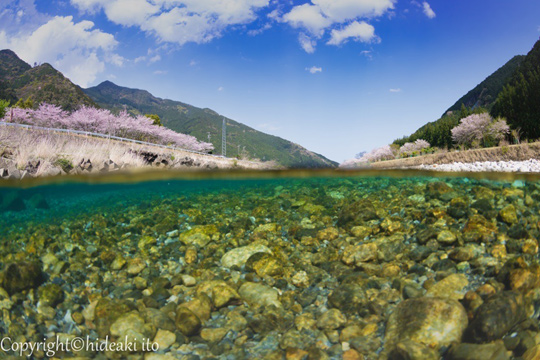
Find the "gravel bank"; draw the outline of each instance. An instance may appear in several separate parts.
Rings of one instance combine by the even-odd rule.
[[[527,173],[532,172],[540,172],[540,160],[532,159],[524,161],[491,161],[467,163],[457,162],[449,164],[441,164],[423,165],[412,167],[416,169],[427,170],[433,170],[449,172],[490,172],[494,171],[499,172],[523,172]]]

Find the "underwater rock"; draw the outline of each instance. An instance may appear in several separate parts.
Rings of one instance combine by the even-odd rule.
[[[196,335],[199,331],[201,327],[201,320],[189,309],[187,307],[179,306],[176,311],[176,318],[175,322],[178,330],[185,336],[191,336]]]
[[[195,225],[191,229],[179,234],[179,239],[183,244],[188,245],[194,245],[200,248],[204,248],[209,242],[218,238],[219,236],[219,231],[215,225]]]
[[[510,204],[505,207],[501,210],[500,209],[499,216],[500,220],[510,225],[518,222],[518,219],[516,210],[514,206],[515,205]]]
[[[43,196],[44,195],[38,194],[34,194],[27,200],[27,204],[29,208],[38,209],[49,209],[50,207],[49,205]]]
[[[172,346],[176,341],[176,336],[173,332],[166,330],[158,329],[155,336],[153,342],[158,344],[159,348],[159,350],[163,351],[166,350]]]
[[[436,182],[429,182],[426,187],[426,195],[427,197],[436,198],[443,200],[444,200],[446,196],[454,191],[453,188],[444,182],[438,181],[434,181]]]
[[[317,321],[317,327],[321,329],[328,330],[334,330],[339,328],[346,324],[347,320],[340,310],[336,309],[331,309],[327,311],[322,315],[321,315]]]
[[[27,262],[23,261],[8,264],[5,268],[2,274],[2,287],[11,295],[29,289],[38,287],[44,280],[44,275],[42,272],[40,264],[33,262]]]
[[[56,284],[48,284],[41,286],[38,290],[38,294],[39,300],[42,305],[54,307],[63,301],[64,297],[64,292],[60,286]]]
[[[210,319],[212,308],[212,301],[206,294],[201,294],[193,299],[185,303],[178,305],[180,307],[184,307],[188,309],[192,312],[203,322],[204,322]],[[179,311],[177,307],[177,312]]]
[[[26,206],[22,198],[18,192],[12,191],[3,195],[0,199],[1,200],[0,207],[0,211],[22,211],[26,209]]]
[[[271,250],[267,247],[263,245],[250,245],[242,247],[236,248],[224,254],[221,260],[221,266],[228,268],[232,268],[234,267],[239,268],[243,266],[252,255],[262,252],[272,254]]]
[[[122,340],[127,337],[129,341],[143,343],[143,339],[150,339],[154,337],[155,333],[155,328],[151,325],[145,324],[144,319],[136,312],[132,312],[121,315],[110,327],[110,334]]]
[[[197,287],[197,293],[207,295],[212,301],[214,307],[218,309],[236,300],[240,300],[240,295],[231,287],[225,282],[220,280],[214,280],[201,283]]]
[[[279,295],[278,291],[268,286],[256,283],[246,282],[239,288],[238,292],[243,300],[249,304],[253,306],[260,306],[264,307],[272,305],[276,307],[281,307],[282,305],[279,299]]]
[[[469,282],[466,276],[462,274],[452,274],[439,281],[429,288],[426,294],[427,297],[436,297],[449,299],[460,300],[464,298],[465,292],[465,288],[469,283]]]
[[[265,252],[261,252],[251,255],[245,264],[246,271],[255,272],[258,276],[262,277],[267,276],[278,276],[283,274],[283,265],[277,258],[270,254]]]
[[[363,286],[348,284],[344,284],[333,290],[328,299],[330,305],[348,314],[355,313],[360,310],[361,306],[365,305],[368,301],[366,293],[362,287]]]
[[[525,300],[521,294],[515,291],[503,291],[488,298],[477,310],[474,317],[467,330],[465,339],[469,342],[480,343],[484,343],[502,338],[507,332],[526,318]]]
[[[200,334],[202,339],[209,342],[213,343],[221,341],[229,331],[228,329],[220,328],[206,328],[202,330]]]
[[[388,360],[436,360],[440,358],[439,354],[434,350],[423,344],[407,339],[403,341],[398,343],[397,343],[388,356]]]
[[[134,309],[127,302],[119,300],[113,300],[105,298],[101,298],[96,304],[94,313],[96,328],[98,335],[102,338],[110,334],[110,327],[119,317]]]
[[[406,340],[410,340],[430,347],[435,349],[439,349],[444,346],[448,346],[455,342],[460,342],[463,333],[467,327],[468,321],[466,311],[460,303],[454,300],[426,297],[406,300],[398,304],[390,316],[386,325],[385,346],[385,351],[392,351],[395,345]]]
[[[484,344],[470,344],[464,343],[452,346],[449,351],[447,358],[450,360],[484,360],[488,359],[493,360],[505,360],[509,359],[504,346],[503,342],[494,342],[496,343]]]
[[[377,244],[373,243],[367,243],[369,244],[354,245],[350,245],[345,248],[342,259],[343,263],[350,265],[356,264],[358,266],[362,263],[377,260],[378,249]]]
[[[346,205],[341,211],[338,218],[338,225],[350,227],[359,225],[363,225],[365,222],[378,219],[377,213],[375,208],[372,202],[366,199],[362,199],[351,204]]]
[[[437,241],[441,244],[446,245],[450,245],[456,242],[457,238],[455,234],[450,231],[446,230],[442,230],[437,236]]]

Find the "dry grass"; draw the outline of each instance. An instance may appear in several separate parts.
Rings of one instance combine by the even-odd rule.
[[[490,148],[461,151],[456,151],[439,153],[416,157],[378,162],[371,164],[371,167],[379,169],[384,168],[403,168],[423,165],[444,164],[448,164],[456,162],[468,163],[490,161],[522,161],[532,159],[540,159],[540,141],[534,143],[505,146]]]
[[[142,158],[135,153],[143,151],[157,153],[169,158],[178,159],[188,157],[201,164],[201,168],[207,165],[214,165],[211,167],[224,168],[264,169],[276,167],[274,163],[257,163],[241,160],[236,160],[192,153],[184,151],[167,149],[159,147],[150,146],[72,134],[61,133],[38,130],[0,126],[0,154],[15,161],[17,168],[22,169],[31,161],[41,160],[41,165],[37,175],[46,172],[48,168],[55,167],[59,159],[65,159],[75,166],[83,159],[89,159],[95,165],[111,160],[118,164],[123,164],[137,168],[147,166]]]

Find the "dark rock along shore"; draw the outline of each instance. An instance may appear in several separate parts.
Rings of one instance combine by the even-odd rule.
[[[155,182],[127,192],[97,197],[92,194],[66,205],[49,194],[26,196],[23,190],[4,189],[0,193],[0,333],[18,341],[41,341],[45,338],[69,339],[77,337],[124,339],[136,342],[146,337],[159,344],[160,350],[154,353],[85,352],[55,354],[57,358],[75,356],[79,359],[387,359],[540,359],[540,269],[538,255],[540,182],[497,182],[488,180],[384,177],[366,178],[245,181],[220,189],[218,180],[210,190],[201,185],[194,190],[184,184],[181,191]],[[46,358],[45,353],[37,351],[33,358]]]

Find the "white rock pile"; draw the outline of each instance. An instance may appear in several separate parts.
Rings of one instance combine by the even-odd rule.
[[[431,170],[449,172],[520,172],[525,173],[540,172],[540,160],[534,159],[530,159],[526,161],[491,161],[468,163],[457,162],[449,164],[444,164],[422,165],[413,168],[424,170]]]

